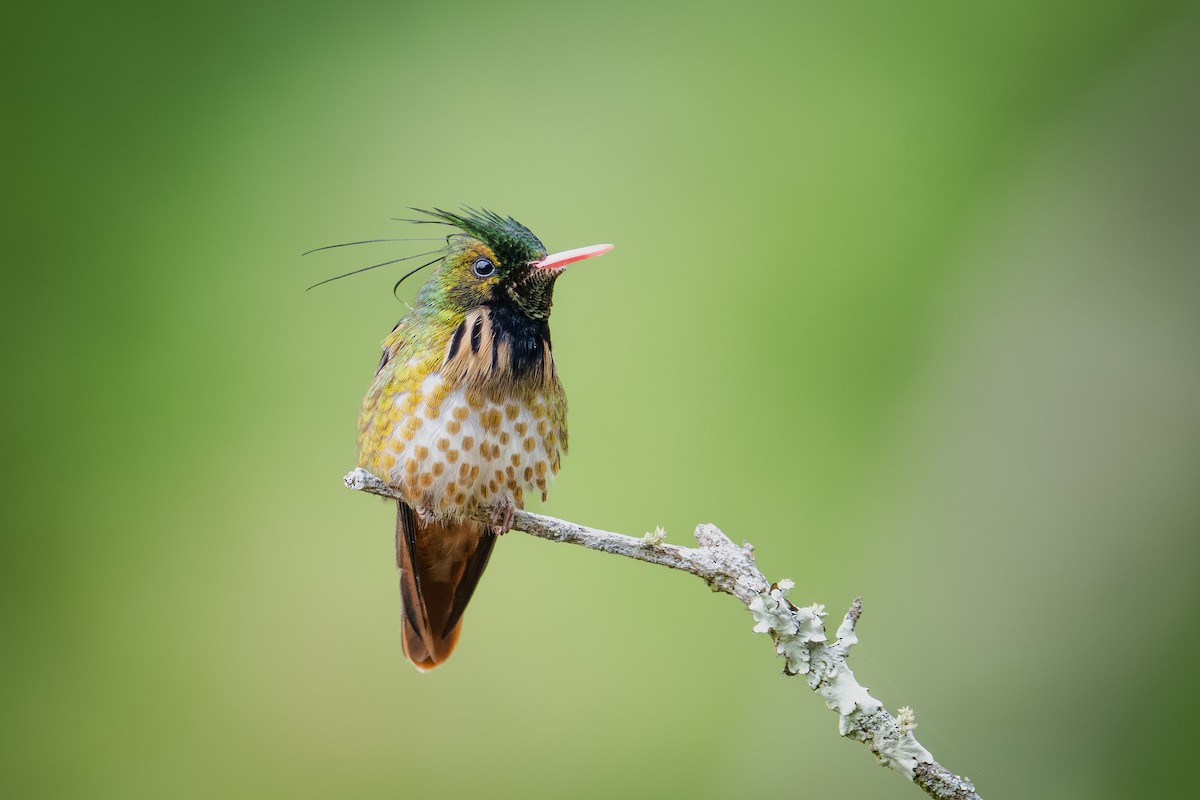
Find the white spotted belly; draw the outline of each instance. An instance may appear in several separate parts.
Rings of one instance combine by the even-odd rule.
[[[460,387],[449,390],[438,374],[425,378],[418,389],[398,393],[392,397],[397,420],[386,442],[388,474],[381,476],[398,488],[408,501],[423,511],[436,515],[459,516],[509,500],[522,509],[525,491],[539,492],[545,499],[548,479],[558,472],[562,434],[556,421],[562,417],[540,392],[526,399],[492,397]]]

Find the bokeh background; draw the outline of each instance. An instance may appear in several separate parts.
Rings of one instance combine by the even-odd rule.
[[[10,13],[4,51],[2,356],[3,516],[0,795],[13,798],[729,797],[756,794],[913,798],[920,792],[836,735],[836,718],[800,683],[787,680],[743,609],[689,577],[515,534],[503,539],[468,614],[459,652],[434,675],[418,675],[402,659],[389,506],[340,486],[354,459],[354,420],[383,336],[406,309],[390,294],[397,267],[303,291],[318,279],[415,251],[403,243],[298,255],[335,241],[411,235],[406,206],[484,205],[518,217],[555,250],[611,240],[618,249],[560,280],[554,322],[556,351],[571,403],[571,451],[545,511],[636,536],[661,524],[678,544],[706,520],[755,545],[766,574],[796,580],[795,601],[826,603],[835,619],[857,593],[866,598],[855,672],[889,707],[914,706],[922,742],[991,798],[1193,797],[1200,568],[1200,14],[1191,2],[534,3],[39,3]]]

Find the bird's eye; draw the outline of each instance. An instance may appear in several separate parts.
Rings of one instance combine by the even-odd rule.
[[[472,265],[472,270],[477,277],[484,278],[492,276],[496,270],[494,263],[489,259],[481,257],[475,260]]]

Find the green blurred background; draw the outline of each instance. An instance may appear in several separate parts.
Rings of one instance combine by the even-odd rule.
[[[302,291],[326,276],[412,252],[415,245],[375,245],[298,257],[306,249],[353,239],[407,235],[406,206],[484,205],[518,217],[555,250],[611,240],[618,248],[558,283],[555,348],[571,402],[571,450],[546,512],[637,536],[662,524],[677,544],[705,520],[754,543],[767,576],[796,580],[796,602],[824,601],[836,618],[857,593],[866,599],[855,672],[889,707],[914,706],[921,740],[990,799],[1194,797],[1200,489],[1200,23],[1195,3],[692,3],[241,4],[215,3],[37,4],[10,11],[5,53],[2,334],[5,361],[0,794],[13,798],[731,797],[770,792],[911,799],[920,793],[836,734],[836,720],[801,683],[787,680],[743,609],[689,577],[515,534],[504,538],[471,607],[458,653],[443,670],[421,676],[402,661],[389,506],[340,486],[354,459],[354,420],[384,336],[405,309],[390,294],[397,267]]]

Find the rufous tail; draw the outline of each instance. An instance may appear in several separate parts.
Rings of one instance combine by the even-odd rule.
[[[459,637],[463,613],[488,562],[496,537],[488,526],[475,521],[433,522],[423,523],[408,503],[398,501],[395,543],[403,612],[402,625],[404,654],[419,670],[427,671],[444,662],[452,652]]]

